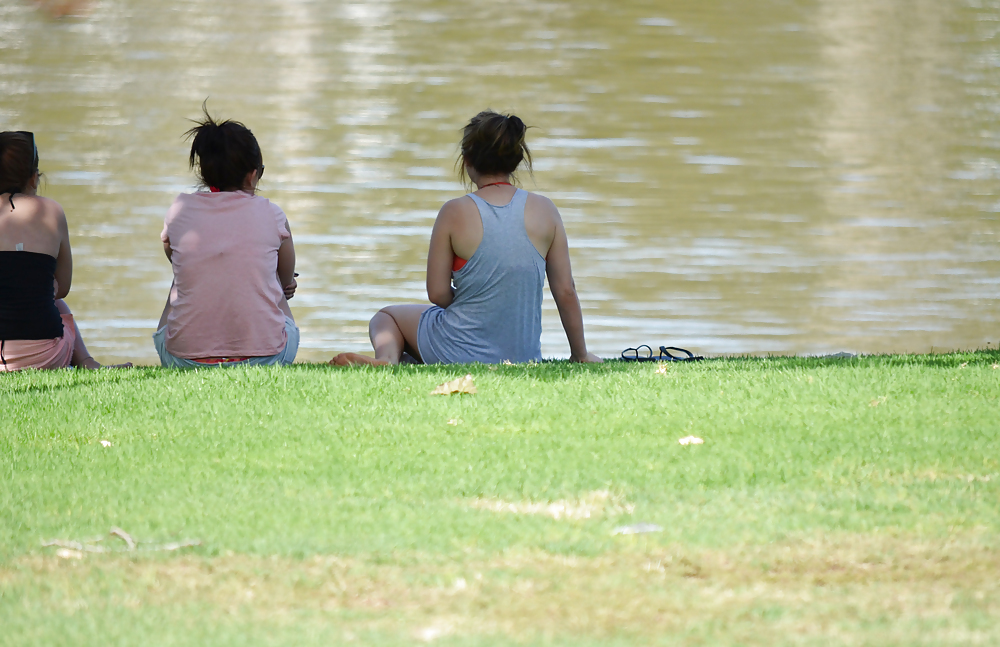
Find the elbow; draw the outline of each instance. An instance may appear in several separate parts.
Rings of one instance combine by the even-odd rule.
[[[454,293],[450,278],[449,276],[447,280],[428,280],[426,283],[426,289],[429,301],[434,304],[442,308],[446,308],[452,303]]]
[[[577,298],[577,294],[575,286],[571,281],[569,284],[553,286],[550,289],[554,299],[558,302],[562,302],[566,300]]]
[[[428,293],[429,301],[434,304],[442,308],[447,308],[451,303],[453,299],[453,296],[450,289],[446,292],[429,290]]]

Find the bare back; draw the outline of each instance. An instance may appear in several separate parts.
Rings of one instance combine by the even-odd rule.
[[[68,228],[64,212],[58,203],[51,199],[18,193],[14,195],[12,208],[9,194],[0,194],[0,251],[22,251],[46,254],[55,258],[57,262],[55,275],[58,286],[55,298],[62,298],[69,292],[72,276],[72,257],[69,241]]]

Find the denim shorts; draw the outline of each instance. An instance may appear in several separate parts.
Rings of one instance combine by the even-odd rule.
[[[284,348],[275,355],[267,357],[252,357],[243,361],[212,364],[198,362],[190,359],[180,358],[169,353],[166,348],[166,327],[160,328],[153,336],[154,345],[158,353],[162,366],[166,368],[194,369],[203,368],[264,365],[290,365],[294,360],[299,346],[300,334],[299,329],[292,318],[285,316],[285,329],[287,336],[287,342]]]

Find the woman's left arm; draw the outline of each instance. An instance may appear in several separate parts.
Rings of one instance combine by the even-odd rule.
[[[56,205],[57,228],[60,244],[56,259],[55,280],[56,284],[55,299],[62,299],[67,296],[71,288],[73,268],[72,254],[70,245],[67,220],[64,211]]]
[[[282,287],[286,300],[293,298],[297,287],[297,283],[295,279],[295,255],[294,244],[291,235],[290,228],[286,219],[285,226],[289,232],[289,236],[280,245],[278,251],[278,256],[277,271],[280,284]]]

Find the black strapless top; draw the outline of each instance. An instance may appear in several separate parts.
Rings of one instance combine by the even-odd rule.
[[[0,251],[0,340],[32,340],[53,339],[64,336],[63,323],[55,303],[54,282],[56,259],[48,254],[20,251]]]

